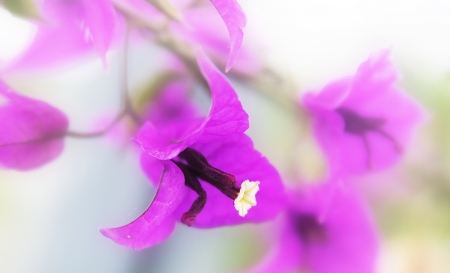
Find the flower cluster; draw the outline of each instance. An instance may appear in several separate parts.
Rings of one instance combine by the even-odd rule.
[[[274,234],[273,247],[262,261],[248,272],[290,272],[297,269],[320,273],[375,272],[379,241],[378,232],[364,199],[352,185],[352,178],[391,167],[401,159],[423,115],[421,108],[395,85],[399,76],[389,59],[389,51],[385,50],[373,55],[359,67],[354,75],[331,82],[318,92],[308,92],[297,100],[290,98],[295,107],[305,109],[310,118],[316,139],[328,161],[328,178],[313,184],[300,183],[297,188],[285,190],[281,177],[274,165],[254,147],[253,140],[245,133],[249,127],[249,119],[232,84],[216,65],[242,80],[251,82],[251,76],[262,69],[251,49],[241,48],[246,17],[236,0],[184,1],[146,0],[43,0],[38,3],[41,18],[33,42],[19,57],[0,69],[1,77],[19,71],[40,69],[58,66],[93,55],[100,59],[104,67],[108,68],[108,52],[118,44],[147,39],[167,49],[177,61],[168,65],[172,76],[166,78],[140,102],[142,108],[135,107],[127,91],[126,72],[123,81],[124,106],[117,119],[103,131],[83,134],[70,131],[68,118],[63,112],[44,102],[20,95],[0,80],[0,165],[5,168],[23,171],[40,167],[56,159],[63,149],[65,137],[99,137],[127,116],[136,123],[130,143],[139,146],[140,167],[157,191],[147,209],[132,222],[120,227],[100,229],[102,234],[116,243],[134,249],[141,249],[161,243],[173,233],[177,222],[196,228],[213,228],[274,220],[279,215],[278,226],[269,231]],[[210,97],[209,111],[203,113],[201,104],[192,94],[193,89],[200,89]],[[136,38],[129,34],[135,34],[143,34]]]

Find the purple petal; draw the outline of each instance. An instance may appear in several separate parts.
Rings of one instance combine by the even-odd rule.
[[[260,191],[256,194],[257,205],[249,210],[248,214],[244,217],[239,216],[233,204],[233,200],[227,197],[221,192],[207,182],[201,182],[207,194],[207,201],[203,211],[196,217],[195,227],[206,228],[210,228],[227,225],[233,225],[251,222],[260,222],[273,219],[279,212],[285,208],[286,202],[286,198],[283,185],[277,171],[263,155],[254,149],[253,144],[250,138],[243,134],[239,134],[223,138],[219,141],[204,143],[197,143],[191,147],[203,154],[211,165],[228,173],[235,175],[238,186],[247,179],[251,181],[260,181]],[[193,202],[197,198],[197,194],[189,190],[185,199],[177,210],[176,215],[179,220],[182,214],[188,210]]]
[[[244,13],[242,9],[239,5],[236,0],[211,0],[211,2],[215,7],[219,13],[226,25],[229,33],[230,39],[230,50],[228,62],[226,68],[227,73],[236,62],[242,42],[243,38],[243,29],[246,24],[246,18]]]
[[[186,148],[194,143],[198,141],[206,142],[222,138],[227,135],[235,134],[244,132],[249,126],[247,113],[244,111],[235,91],[227,80],[207,58],[202,52],[198,52],[198,63],[201,71],[210,86],[212,104],[210,112],[206,118],[196,118],[188,120],[173,122],[163,126],[156,126],[150,121],[143,125],[135,139],[147,153],[159,159],[164,160],[173,158]],[[190,103],[186,99],[186,104]]]
[[[197,61],[201,71],[207,82],[211,90],[212,104],[205,127],[205,131],[202,136],[201,141],[210,141],[221,138],[226,135],[241,133],[245,132],[249,127],[248,114],[244,111],[241,103],[234,89],[226,78],[212,63],[202,51],[197,51]]]
[[[111,2],[107,0],[98,0],[94,1],[88,0],[64,1],[60,0],[46,0],[43,4],[42,8],[46,21],[40,24],[34,40],[28,49],[16,60],[12,64],[7,70],[27,69],[33,69],[58,65],[67,61],[71,61],[84,54],[91,53],[94,49],[106,66],[106,53],[111,43],[115,33],[115,12]]]
[[[30,170],[41,166],[55,159],[63,150],[63,136],[68,127],[68,120],[64,113],[48,104],[40,101],[21,96],[15,93],[5,84],[0,81],[0,123],[0,165],[6,168],[18,170]]]
[[[203,119],[197,119],[189,121],[180,122],[169,124],[165,126],[155,127],[152,122],[147,122],[142,126],[135,139],[136,142],[141,145],[142,149],[150,155],[158,159],[165,160],[170,159],[178,155],[182,151],[197,141],[203,133],[205,123]]]
[[[295,213],[311,213],[315,214],[324,227],[326,232],[326,240],[303,242],[304,256],[301,267],[309,269],[311,272],[324,273],[344,273],[375,272],[379,241],[375,226],[365,206],[351,188],[336,188],[332,183],[306,189],[303,193],[297,200],[295,207],[295,211],[292,217],[296,217]],[[330,186],[333,193],[330,200]],[[292,237],[293,240],[300,237]]]
[[[384,51],[372,57],[361,65],[354,77],[341,79],[328,85],[318,94],[308,93],[303,98],[303,103],[314,117],[314,125],[315,133],[324,151],[328,157],[332,170],[344,172],[348,174],[354,174],[383,169],[391,166],[401,158],[404,149],[410,140],[423,115],[422,109],[414,102],[394,86],[395,82],[398,77],[397,73],[388,58],[388,51]],[[363,133],[356,134],[346,131],[346,124],[345,117],[337,111],[346,109],[365,119],[379,120],[380,124],[376,130],[367,130]]]
[[[118,244],[134,249],[141,249],[155,245],[163,241],[173,233],[176,221],[172,214],[184,198],[185,194],[184,178],[183,175],[176,165],[170,161],[162,161],[164,168],[159,186],[155,196],[148,209],[134,221],[122,227],[106,229],[100,229],[101,233],[106,237],[111,239]]]
[[[104,67],[108,66],[107,65],[106,54],[110,46],[115,34],[116,20],[116,15],[114,7],[110,0],[98,0],[94,1],[90,0],[82,0],[82,2],[84,13],[84,18],[86,22],[86,27],[85,34],[88,30],[91,37],[96,51],[103,63]]]

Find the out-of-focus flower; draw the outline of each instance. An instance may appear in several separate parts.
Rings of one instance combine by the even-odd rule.
[[[82,55],[95,52],[101,59],[105,67],[107,67],[106,54],[111,44],[115,34],[116,22],[116,14],[114,8],[109,0],[45,0],[42,4],[41,8],[42,20],[38,22],[38,27],[36,35],[30,46],[15,60],[8,66],[4,70],[6,71],[50,67],[61,64],[67,61],[72,61]]]
[[[206,57],[203,53],[198,52],[198,65],[210,88],[212,104],[209,114],[205,117],[195,117],[195,111],[189,106],[181,106],[188,103],[187,94],[182,86],[173,86],[168,96],[181,99],[170,100],[181,105],[170,109],[182,109],[178,111],[159,112],[156,107],[157,114],[149,112],[154,118],[143,126],[135,139],[144,150],[141,157],[141,165],[148,177],[154,182],[159,181],[156,196],[147,211],[133,222],[122,227],[102,230],[103,235],[122,245],[137,249],[151,246],[164,240],[171,234],[178,219],[184,224],[201,228],[208,228],[252,222],[260,222],[272,219],[284,208],[285,202],[284,189],[277,171],[253,146],[251,139],[243,133],[248,127],[248,117],[231,85]],[[163,96],[162,101],[164,105],[167,98]]]
[[[355,174],[382,169],[393,165],[401,156],[406,146],[423,115],[421,108],[394,85],[398,77],[395,69],[389,59],[389,51],[385,50],[370,58],[359,67],[355,75],[332,82],[323,88],[320,93],[306,93],[302,100],[305,106],[314,119],[314,129],[317,138],[328,158],[332,172],[339,172],[347,174]]]
[[[276,242],[271,250],[261,262],[247,273],[270,273],[274,272],[285,273],[297,270],[314,273],[368,273],[376,271],[376,260],[378,248],[378,236],[375,228],[365,208],[355,193],[348,187],[342,188],[337,185],[334,180],[325,184],[309,186],[290,194],[290,209],[288,209],[278,230],[279,234],[275,236]]]
[[[55,159],[63,150],[63,136],[68,127],[68,120],[65,114],[47,103],[22,96],[16,93],[4,83],[0,81],[0,166],[5,168],[23,171],[33,169],[41,166]]]

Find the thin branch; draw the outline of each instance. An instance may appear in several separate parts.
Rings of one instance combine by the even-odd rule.
[[[122,98],[124,105],[124,109],[125,114],[129,115],[136,124],[141,124],[143,123],[140,117],[136,112],[133,107],[129,96],[128,79],[128,59],[129,43],[131,27],[127,22],[126,29],[123,47],[122,52],[122,60],[121,83],[121,88]]]
[[[190,72],[199,80],[201,84],[209,90],[208,86],[199,69],[196,62],[196,56],[194,46],[178,38],[171,34],[167,27],[167,22],[160,24],[156,24],[151,21],[129,5],[119,0],[112,0],[113,4],[117,11],[123,15],[129,22],[134,24],[139,27],[144,28],[151,32],[155,35],[157,43],[162,47],[170,51],[181,59]]]
[[[64,134],[60,136],[62,137],[85,138],[91,138],[100,137],[104,135],[111,129],[123,118],[127,115],[127,110],[126,112],[125,110],[120,113],[103,129],[95,132],[84,133],[69,131],[68,131]]]

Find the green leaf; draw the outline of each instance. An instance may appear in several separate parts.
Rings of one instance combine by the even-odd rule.
[[[28,19],[39,19],[40,17],[37,7],[33,0],[3,0],[2,3],[4,8],[13,14],[17,16],[22,17]]]

